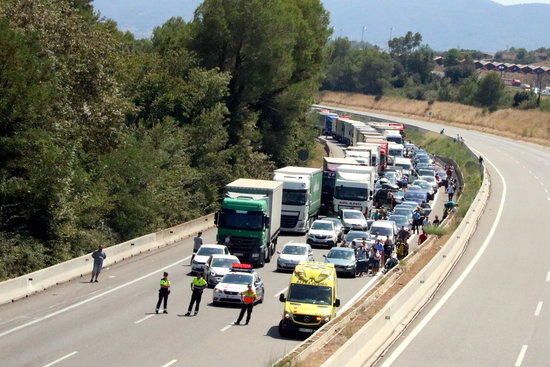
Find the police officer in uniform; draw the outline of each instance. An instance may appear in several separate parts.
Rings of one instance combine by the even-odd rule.
[[[207,285],[207,283],[202,274],[200,274],[195,277],[191,283],[192,296],[189,304],[188,311],[184,316],[190,316],[194,303],[195,305],[195,310],[193,316],[197,315],[199,310],[199,306],[201,301],[202,294]]]
[[[158,302],[157,303],[155,311],[158,315],[162,300],[163,302],[164,300],[164,309],[163,313],[167,315],[167,307],[168,295],[170,294],[170,290],[169,289],[171,284],[169,280],[168,279],[168,273],[164,271],[163,276],[163,277],[160,281],[160,285]]]
[[[235,323],[235,325],[239,325],[246,311],[247,313],[247,317],[245,325],[248,325],[250,320],[253,307],[257,297],[257,295],[253,288],[253,284],[249,284],[247,290],[241,293],[243,304],[238,318]]]

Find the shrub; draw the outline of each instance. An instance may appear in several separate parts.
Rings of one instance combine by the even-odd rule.
[[[533,96],[533,94],[529,92],[525,91],[519,91],[521,92],[516,92],[513,98],[513,106],[516,107],[521,106],[519,105],[523,103],[522,102],[531,100]]]

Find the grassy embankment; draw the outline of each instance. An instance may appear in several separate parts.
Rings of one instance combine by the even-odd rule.
[[[322,168],[323,166],[323,157],[325,157],[325,155],[324,144],[321,143],[316,141],[314,147],[312,151],[309,159],[307,163],[307,167],[316,168]]]
[[[426,101],[418,101],[395,97],[384,97],[376,101],[375,97],[362,94],[324,91],[320,93],[319,98],[320,103],[358,109],[375,111],[421,118],[444,123],[492,133],[498,135],[550,146],[550,113],[540,111],[505,109],[490,113],[485,109],[454,103],[436,101],[430,104]],[[544,103],[550,103],[546,99]]]

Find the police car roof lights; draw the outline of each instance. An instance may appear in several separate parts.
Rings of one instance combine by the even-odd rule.
[[[254,270],[251,264],[233,263],[231,267],[231,271],[242,272],[253,272]]]

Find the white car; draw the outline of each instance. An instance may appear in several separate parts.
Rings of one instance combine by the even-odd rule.
[[[435,193],[438,189],[438,183],[434,176],[420,176],[419,178],[425,181],[426,181],[431,184]]]
[[[293,243],[285,244],[282,250],[276,252],[280,255],[277,260],[277,271],[292,270],[302,261],[314,261],[312,250],[311,246],[309,244]]]
[[[310,245],[323,245],[327,246],[331,248],[337,245],[339,236],[333,222],[326,220],[315,220],[309,230],[306,242]]]
[[[378,220],[373,223],[369,231],[370,235],[376,238],[383,238],[381,239],[389,238],[395,244],[396,237],[398,230],[395,222],[387,220]]]
[[[211,255],[206,263],[204,267],[204,277],[207,282],[209,286],[214,287],[230,270],[234,264],[240,264],[239,260],[236,256],[230,255]]]
[[[229,251],[227,247],[223,245],[211,244],[205,244],[200,247],[197,252],[194,256],[192,262],[192,273],[201,273],[204,271],[204,267],[211,255],[228,255]]]
[[[221,303],[225,303],[242,304],[242,298],[241,294],[248,289],[248,285],[252,284],[257,296],[257,303],[262,303],[265,296],[264,285],[262,280],[258,273],[248,264],[240,264],[233,266],[229,273],[225,275],[215,287],[213,293],[213,304],[218,305]]]
[[[358,210],[346,209],[341,211],[341,218],[346,232],[350,230],[360,230],[364,231],[368,229],[368,224],[362,212]]]

